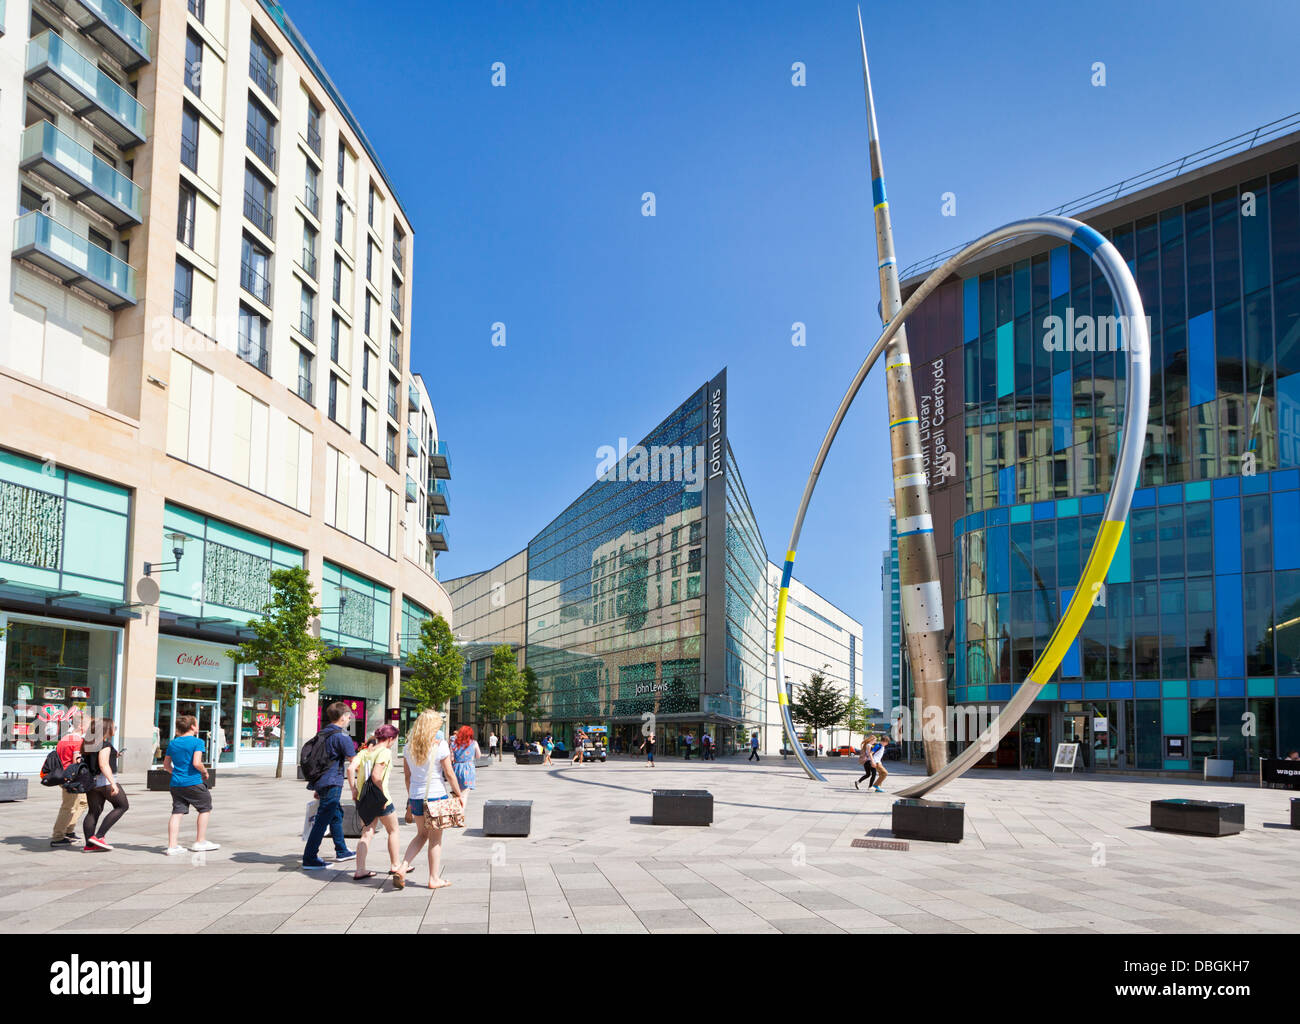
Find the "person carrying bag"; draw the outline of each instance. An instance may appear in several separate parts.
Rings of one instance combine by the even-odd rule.
[[[402,887],[416,857],[424,846],[428,844],[429,888],[436,889],[451,885],[440,875],[442,834],[444,828],[464,828],[466,823],[462,790],[452,766],[451,754],[446,741],[437,737],[444,718],[439,711],[428,709],[421,713],[411,731],[405,747],[404,766],[408,798],[407,816],[417,825],[417,835],[409,846],[402,862],[394,872],[396,886]]]

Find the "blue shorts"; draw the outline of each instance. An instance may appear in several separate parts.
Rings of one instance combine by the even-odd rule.
[[[418,816],[423,816],[425,809],[425,800],[412,798],[407,801],[408,808],[413,815]],[[449,798],[445,795],[429,801],[433,803]]]

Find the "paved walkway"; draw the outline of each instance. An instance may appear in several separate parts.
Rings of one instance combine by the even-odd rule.
[[[351,864],[309,874],[299,869],[306,792],[302,784],[261,770],[220,774],[210,837],[223,847],[200,863],[161,855],[170,799],[128,783],[131,810],[110,834],[118,852],[94,855],[47,845],[59,794],[33,783],[26,802],[0,804],[0,931],[215,932],[886,932],[1294,932],[1300,929],[1300,894],[1294,881],[1300,833],[1289,829],[1289,793],[1240,785],[978,772],[944,788],[942,798],[966,802],[967,839],[959,846],[912,842],[908,851],[853,848],[853,838],[888,838],[891,795],[853,791],[856,764],[824,759],[829,785],[811,784],[794,763],[768,757],[762,763],[661,761],[655,770],[629,759],[600,764],[518,767],[509,761],[480,770],[466,831],[445,834],[444,874],[454,885],[430,893],[422,862],[400,892],[382,874],[364,884],[351,881]],[[1149,800],[1174,796],[1245,802],[1246,832],[1218,840],[1151,832]],[[707,829],[649,825],[652,787],[708,788],[715,796],[715,824]],[[533,835],[503,840],[482,835],[481,803],[486,798],[533,799]],[[898,765],[887,786],[896,791],[915,769]],[[370,867],[386,870],[386,851],[377,843]],[[403,849],[414,830],[402,826]],[[192,817],[182,835],[192,842]]]

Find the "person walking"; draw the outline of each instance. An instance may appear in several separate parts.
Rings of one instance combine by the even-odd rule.
[[[694,736],[688,729],[683,736],[684,752],[684,760],[690,761],[694,740]]]
[[[315,792],[318,802],[318,807],[302,856],[303,870],[321,870],[327,865],[319,856],[320,846],[328,827],[335,847],[335,864],[354,859],[356,853],[347,847],[344,835],[341,796],[346,770],[357,750],[347,730],[351,723],[352,715],[349,705],[337,700],[325,709],[326,725],[314,740],[327,754],[328,767],[314,782],[308,781],[307,788]]]
[[[655,767],[654,755],[655,753],[656,734],[652,731],[645,734],[641,750],[646,753],[648,767]]]
[[[382,823],[386,831],[390,870],[394,874],[400,865],[398,823],[389,787],[392,764],[392,751],[398,736],[398,728],[386,723],[376,730],[371,744],[349,764],[347,775],[362,829],[356,850],[356,866],[352,878],[359,881],[374,877],[376,872],[365,868],[370,844],[375,834],[377,823]],[[395,879],[395,887],[404,887],[404,877],[400,885]]]
[[[859,756],[859,762],[865,773],[854,783],[856,789],[860,788],[861,781],[868,781],[868,787],[870,791],[874,783],[874,778],[876,770],[872,749],[875,736],[864,735],[863,743]]]
[[[94,777],[92,786],[86,793],[88,809],[83,825],[85,840],[84,852],[104,852],[114,850],[105,837],[110,829],[129,809],[129,801],[116,779],[118,751],[112,744],[115,733],[115,725],[109,717],[95,719],[83,740],[81,756],[82,762]],[[107,814],[102,814],[106,805],[112,808]]]
[[[78,838],[75,829],[76,821],[87,808],[86,793],[70,791],[64,787],[60,807],[53,829],[50,843],[52,847],[72,845]],[[55,751],[64,772],[75,762],[79,760],[84,738],[84,723],[81,711],[74,711],[68,720],[69,726],[68,730],[56,745]]]
[[[554,749],[554,743],[552,735],[548,733],[545,737],[543,744],[544,750],[544,758],[543,765],[548,766],[553,766],[552,757],[552,753]]]
[[[498,738],[496,735],[494,730],[491,730],[488,738],[489,750],[489,756],[493,757],[497,756],[498,750]]]
[[[170,856],[183,854],[186,850],[179,842],[181,819],[193,807],[197,813],[196,838],[191,850],[195,852],[209,852],[219,849],[219,845],[206,840],[206,833],[212,807],[211,793],[206,784],[208,771],[202,762],[206,744],[198,735],[198,721],[194,715],[182,714],[176,719],[177,735],[169,742],[164,759],[164,769],[170,773],[169,790],[173,803],[168,825],[168,842],[164,852]]]
[[[463,827],[462,794],[446,742],[435,739],[443,719],[441,713],[431,708],[420,714],[408,737],[404,757],[404,771],[408,795],[407,820],[415,823],[417,831],[394,875],[396,887],[404,888],[406,875],[412,870],[414,859],[426,845],[429,869],[428,889],[438,889],[453,883],[441,877],[441,850],[443,829],[449,827]]]
[[[452,748],[453,768],[461,789],[466,811],[468,791],[475,788],[476,780],[476,772],[475,759],[481,755],[481,751],[470,726],[462,725],[455,735]]]
[[[750,741],[750,755],[747,761],[760,761],[758,752],[759,744],[759,737],[757,732],[753,732]]]
[[[701,748],[702,758],[707,761],[716,759],[714,755],[712,738],[708,732],[704,731],[701,736]]]
[[[875,768],[876,776],[872,783],[873,791],[879,793],[883,791],[880,785],[889,774],[884,764],[886,744],[885,737],[877,735],[874,739],[871,754],[873,763]]]
[[[575,748],[574,752],[573,763],[581,764],[583,760],[583,755],[585,740],[585,735],[581,729],[575,729],[574,736],[574,744]]]

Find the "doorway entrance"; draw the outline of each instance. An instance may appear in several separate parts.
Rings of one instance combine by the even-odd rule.
[[[1046,769],[1050,767],[1050,736],[1049,717],[1045,714],[1025,714],[1022,719],[1019,727],[1020,749],[1020,768],[1025,769]]]

